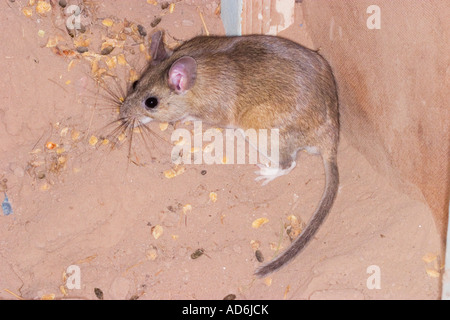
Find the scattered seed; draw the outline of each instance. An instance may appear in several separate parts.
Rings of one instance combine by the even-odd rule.
[[[89,140],[89,143],[91,146],[95,146],[98,142],[98,138],[94,136],[91,136]]]
[[[46,294],[48,295],[43,295],[41,298],[41,300],[54,300],[56,296],[55,294]]]
[[[53,36],[49,37],[49,38],[47,42],[46,47],[51,48],[57,46],[60,39],[58,36]]]
[[[202,170],[201,173],[201,175],[206,175],[207,174],[207,170]]]
[[[212,191],[209,195],[210,200],[214,203],[217,201],[217,193],[213,192]]]
[[[426,268],[426,272],[429,277],[435,278],[439,278],[440,276],[440,272],[431,268]]]
[[[114,69],[117,65],[117,58],[116,56],[112,56],[112,57],[107,58],[105,62],[109,69]]]
[[[24,7],[22,10],[22,13],[27,17],[31,17],[33,13],[32,8],[28,7]]]
[[[166,178],[171,179],[175,177],[184,173],[185,171],[185,167],[175,167],[175,168],[164,171],[164,174]]]
[[[59,5],[63,8],[65,8],[67,5],[67,1],[65,0],[60,0],[59,3]]]
[[[96,296],[99,300],[103,300],[104,299],[104,295],[102,290],[98,288],[94,288],[94,292]]]
[[[157,239],[163,234],[163,227],[159,225],[157,225],[151,228],[151,232],[154,238]]]
[[[236,299],[236,295],[232,294],[230,294],[226,296],[222,299],[225,300],[234,300]]]
[[[130,74],[129,78],[129,82],[132,83],[138,80],[139,78],[139,76],[137,72],[135,71],[137,70],[131,69],[129,73]]]
[[[38,1],[36,8],[36,12],[42,15],[43,15],[51,11],[52,9],[51,4],[47,2],[43,1]]]
[[[170,3],[166,1],[161,4],[161,9],[164,10],[168,8],[170,4],[168,4]]]
[[[0,191],[3,192],[7,190],[8,189],[7,184],[8,180],[5,178],[1,181],[0,182]]]
[[[62,296],[68,296],[68,294],[64,286],[60,286],[59,288],[61,293],[64,295]]]
[[[272,278],[268,277],[264,279],[264,282],[266,286],[270,287],[272,283]]]
[[[169,123],[165,122],[166,123],[161,123],[160,122],[159,127],[161,131],[166,131],[168,129]]]
[[[104,19],[102,22],[103,25],[107,27],[109,27],[113,26],[114,23],[112,19],[106,18],[108,19]]]
[[[219,4],[217,8],[216,8],[214,13],[215,13],[216,16],[219,16],[221,13],[221,5]]]
[[[79,139],[81,133],[79,131],[75,130],[73,130],[71,134],[71,137],[73,141],[75,141]]]
[[[52,150],[58,146],[56,144],[52,142],[48,142],[46,145],[46,147],[48,150]]]
[[[67,162],[67,157],[65,156],[59,156],[57,160],[58,164],[58,165],[62,166],[63,165]]]
[[[187,213],[192,211],[192,205],[188,204],[187,204],[185,205],[184,205],[182,210],[184,214],[188,214]]]
[[[252,226],[255,230],[256,229],[260,227],[270,221],[266,218],[260,218],[253,221]]]
[[[125,54],[119,54],[117,57],[118,64],[121,65],[126,65],[127,63],[126,59],[124,55]]]
[[[285,290],[284,294],[283,299],[286,299],[288,294],[290,290],[290,285],[288,285]]]
[[[66,127],[62,129],[60,133],[61,138],[62,137],[65,137],[67,134],[69,130],[69,129],[70,128]]]
[[[74,67],[79,61],[80,60],[78,60],[74,60],[70,61],[68,65],[68,69],[66,70],[71,71]]]
[[[259,241],[251,240],[250,243],[251,246],[254,251],[258,250],[260,245],[260,242]]]
[[[429,263],[437,259],[437,255],[434,253],[427,253],[426,255],[422,257],[422,260],[427,263]]]
[[[123,133],[119,135],[117,139],[121,142],[121,141],[125,140],[126,136],[126,135],[127,134]]]
[[[155,261],[158,256],[158,254],[156,248],[154,248],[150,249],[150,250],[146,252],[146,256],[148,260]]]

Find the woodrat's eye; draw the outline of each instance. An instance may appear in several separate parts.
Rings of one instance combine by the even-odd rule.
[[[156,108],[157,107],[159,102],[157,98],[155,97],[150,97],[145,100],[145,106],[147,110],[151,110]]]

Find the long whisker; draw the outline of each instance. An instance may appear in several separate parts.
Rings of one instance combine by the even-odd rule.
[[[103,85],[100,85],[100,88],[106,92],[97,91],[87,88],[83,89],[85,90],[92,94],[91,98],[98,99],[99,95],[101,98],[116,104],[121,104],[121,100],[118,94],[115,93],[106,87],[103,87]]]
[[[141,125],[140,128],[142,128],[147,133],[148,133],[164,142],[169,144],[170,146],[171,144],[171,143],[162,137],[154,131],[150,129],[147,125]]]
[[[115,85],[115,90],[108,86],[104,80],[100,81],[97,82],[100,88],[102,88],[113,101],[121,103],[125,97],[125,93],[123,88],[120,85],[114,77],[114,81],[113,82]]]
[[[149,132],[153,133],[153,131],[144,124],[141,123],[141,121],[139,121],[140,125],[139,124],[140,132],[140,136],[142,140],[147,151],[149,152],[150,156],[151,158],[152,156],[152,149],[149,145],[146,137]],[[153,149],[154,147],[158,148],[152,140],[149,140],[153,143],[152,144]],[[160,149],[157,150],[161,151]]]
[[[133,117],[132,121],[130,121],[129,125],[126,130],[130,132],[130,136],[128,152],[128,159],[131,160],[131,155],[132,145],[134,134],[133,128],[134,130],[136,120]]]
[[[126,93],[124,87],[122,86],[117,78],[118,77],[112,77],[114,81],[113,82],[116,88],[117,92],[119,95],[119,100],[123,101],[122,100],[126,95]]]
[[[161,151],[155,143],[153,137],[171,146],[171,143],[138,119],[133,117],[120,117],[104,125],[100,130],[107,133],[102,136],[109,141],[111,146],[111,150],[120,145],[123,140],[120,136],[128,137],[127,155],[128,159],[127,169],[130,162],[137,163],[132,160],[134,145],[138,140],[142,140],[145,148],[151,156],[155,148]],[[122,105],[125,97],[127,89],[115,75],[106,75],[109,77],[100,79],[90,77],[97,83],[97,90],[86,89],[95,96],[95,103],[97,108],[99,105],[97,99],[102,100],[101,104],[105,110],[113,110],[117,112]],[[139,128],[140,132],[135,131],[135,128]],[[141,137],[135,138],[135,134]]]

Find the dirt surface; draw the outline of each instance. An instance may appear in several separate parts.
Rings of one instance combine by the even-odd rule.
[[[95,79],[105,79],[107,89],[120,92],[108,74],[115,75],[123,88],[145,65],[148,45],[151,23],[162,17],[156,28],[166,30],[166,43],[174,45],[197,34],[223,34],[216,1],[177,1],[172,9],[139,1],[72,1],[83,9],[81,19],[87,31],[69,36],[65,26],[67,18],[57,4],[47,13],[36,13],[36,4],[16,0],[0,2],[0,22],[3,26],[0,65],[2,69],[0,119],[0,177],[13,211],[10,215],[0,214],[0,299],[83,298],[132,299],[221,299],[230,294],[242,299],[438,299],[440,294],[441,245],[428,206],[392,189],[387,178],[378,175],[361,155],[342,138],[338,157],[341,179],[340,190],[331,214],[314,239],[297,259],[280,271],[264,279],[255,279],[253,272],[259,263],[254,250],[259,249],[266,262],[290,243],[287,231],[298,227],[289,216],[295,215],[300,226],[308,220],[320,198],[325,181],[320,158],[302,153],[293,172],[264,186],[254,181],[256,165],[189,165],[174,167],[171,158],[173,124],[163,131],[158,124],[149,125],[155,134],[136,134],[130,150],[129,138],[113,132],[117,125],[107,125],[117,118],[117,108]],[[253,228],[252,223],[262,217],[269,221],[258,228]],[[88,46],[89,52],[80,55],[74,46]],[[101,56],[101,50],[109,50],[105,42],[115,48],[111,53]],[[149,35],[144,38],[137,28],[140,23]],[[202,248],[205,253],[194,260],[191,255]],[[170,179],[168,169],[178,174]],[[191,124],[176,124],[191,129]],[[30,8],[32,15],[28,16],[25,8]]]

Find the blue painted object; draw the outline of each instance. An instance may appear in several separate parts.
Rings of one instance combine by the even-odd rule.
[[[238,36],[242,35],[241,25],[242,21],[241,15],[243,8],[243,0],[233,0],[235,1],[227,0],[221,0],[221,17],[225,30],[227,36]]]
[[[2,203],[2,209],[5,216],[8,216],[13,213],[12,207],[6,194],[5,192],[5,198],[3,202]]]

